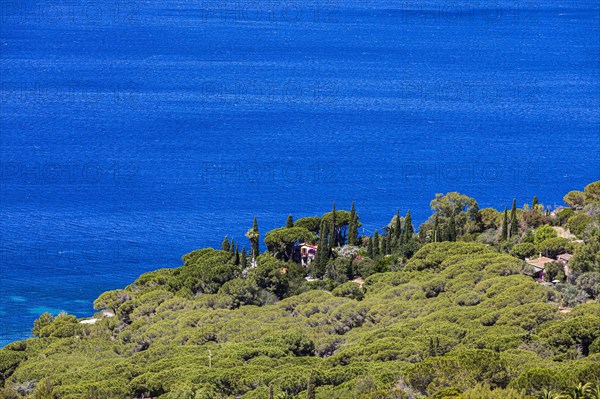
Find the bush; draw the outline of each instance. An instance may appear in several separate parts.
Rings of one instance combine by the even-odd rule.
[[[327,263],[325,274],[326,277],[331,279],[340,284],[342,284],[346,282],[353,277],[352,259],[339,257],[340,258],[333,259],[328,262]]]
[[[459,399],[529,399],[524,393],[517,390],[511,388],[505,389],[496,389],[492,390],[489,386],[485,385],[479,385],[475,387],[466,391],[461,395],[456,397]]]
[[[600,292],[600,272],[590,272],[580,275],[577,279],[577,288],[584,291],[592,298],[596,298]]]
[[[362,258],[354,263],[353,268],[354,266],[355,274],[361,276],[365,278],[377,272],[377,266],[378,266],[376,262],[369,258]]]
[[[579,237],[583,234],[587,227],[593,220],[592,218],[584,213],[579,213],[570,217],[567,221],[566,226],[569,231]]]
[[[340,297],[345,297],[361,301],[364,297],[364,291],[358,283],[352,282],[348,282],[335,288],[332,292],[333,295]]]
[[[81,332],[83,328],[83,324],[79,324],[75,316],[64,314],[66,313],[62,313],[53,319],[51,323],[45,326],[41,329],[39,333],[40,337],[57,337],[62,338],[75,336]]]
[[[579,191],[571,191],[565,195],[563,199],[565,203],[571,207],[573,209],[582,209],[585,201],[585,195],[583,192]]]
[[[254,279],[250,278],[245,279],[241,278],[236,278],[223,284],[219,291],[219,294],[227,296],[231,301],[231,307],[236,308],[241,306],[254,304],[256,305],[260,304],[259,299],[259,288]]]
[[[22,352],[18,352],[6,349],[0,349],[0,383],[4,383],[4,382],[14,371],[21,361],[22,361],[26,358],[26,354]]]
[[[573,250],[573,245],[571,241],[565,238],[560,237],[556,237],[547,239],[541,242],[537,246],[537,250],[545,256],[552,258],[555,258],[559,255]]]
[[[557,235],[556,231],[549,225],[544,225],[542,226],[537,228],[534,233],[534,244],[538,245],[544,241],[548,239],[554,238],[558,236]]]
[[[570,285],[566,285],[561,292],[563,301],[563,305],[567,307],[574,307],[581,304],[585,303],[589,299],[589,295],[583,290],[579,290],[577,287]]]
[[[522,259],[528,258],[534,256],[538,252],[537,247],[532,243],[528,243],[527,242],[523,243],[515,244],[510,251],[510,255]]]
[[[559,391],[563,390],[570,386],[569,378],[559,372],[558,370],[541,367],[535,367],[529,369],[520,375],[513,381],[508,386],[521,390],[524,390],[527,394],[534,395],[539,393],[545,389]]]
[[[114,314],[115,314],[120,305],[131,298],[129,294],[124,290],[112,290],[114,291],[109,291],[102,294],[94,301],[93,305],[96,310],[106,309],[110,310]]]

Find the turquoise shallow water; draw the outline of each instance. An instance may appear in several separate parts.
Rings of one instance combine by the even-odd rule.
[[[66,310],[79,316],[91,315],[92,300],[101,292],[126,285],[144,271],[180,265],[180,255],[201,246],[218,246],[226,233],[244,243],[243,234],[257,214],[262,232],[282,225],[290,211],[297,217],[326,212],[334,199],[341,209],[355,200],[367,233],[386,224],[397,209],[411,210],[417,223],[428,217],[428,204],[436,192],[461,191],[477,198],[482,206],[507,207],[515,195],[521,205],[537,194],[544,204],[560,204],[563,194],[600,178],[600,37],[598,1],[501,1],[488,5],[457,1],[349,2],[327,1],[219,2],[174,1],[97,3],[3,2],[0,33],[1,101],[1,202],[0,345],[27,336],[34,320],[41,312]]]

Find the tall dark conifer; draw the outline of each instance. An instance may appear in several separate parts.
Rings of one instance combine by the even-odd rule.
[[[243,269],[247,268],[247,257],[246,250],[247,249],[243,248],[241,254],[240,262],[241,266]]]
[[[252,255],[253,259],[256,259],[259,255],[260,254],[259,247],[259,237],[260,237],[258,225],[256,216],[255,218],[254,216],[253,228],[254,234],[255,232],[256,237],[252,242]]]
[[[376,230],[373,237],[373,255],[374,257],[378,257],[380,253],[380,245],[379,234],[377,230]]]
[[[400,211],[398,210],[396,215],[396,219],[394,229],[394,235],[397,241],[400,242],[401,237],[402,233],[401,220]]]
[[[357,245],[358,237],[358,217],[355,210],[355,205],[353,201],[351,207],[349,223],[348,230],[348,245]]]
[[[294,224],[293,220],[293,216],[291,215],[292,214],[288,215],[286,223],[286,228],[292,228]]]
[[[225,251],[229,251],[230,249],[230,245],[228,237],[229,236],[225,236],[224,240],[222,242],[222,250]]]
[[[515,237],[518,233],[518,224],[516,208],[516,199],[513,199],[513,201],[510,216],[510,237]]]
[[[404,222],[403,239],[403,243],[407,243],[412,239],[414,232],[414,227],[412,223],[412,219],[411,215],[410,210],[408,210]]]
[[[373,238],[371,237],[370,236],[368,240],[367,251],[367,256],[372,259],[374,259],[374,255]]]
[[[329,245],[328,241],[329,231],[329,227],[327,223],[321,223],[319,243],[317,249],[315,256],[316,270],[324,270],[326,266],[327,262],[329,258]]]
[[[332,203],[331,221],[331,225],[329,228],[329,232],[331,237],[330,242],[330,247],[332,248],[338,245],[338,237],[336,227],[337,220],[336,219],[336,211],[335,202]]]
[[[508,238],[509,226],[507,209],[505,208],[503,215],[503,220],[501,232],[501,240],[505,242]]]
[[[538,205],[538,197],[536,196],[533,197],[532,205],[532,209],[534,209],[535,210]]]

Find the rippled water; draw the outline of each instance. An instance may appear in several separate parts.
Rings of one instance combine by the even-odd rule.
[[[387,223],[396,209],[410,210],[419,224],[428,216],[428,203],[436,192],[461,191],[477,198],[481,206],[507,207],[515,195],[522,204],[537,194],[544,204],[560,203],[563,195],[600,177],[599,99],[599,7],[596,1],[503,1],[481,6],[469,1],[417,1],[341,2],[336,1],[208,2],[2,2],[1,47],[1,230],[2,236],[0,345],[27,336],[34,319],[44,311],[91,315],[93,299],[103,291],[124,286],[144,271],[180,265],[180,255],[201,246],[218,246],[226,233],[246,245],[243,235],[256,214],[262,231],[281,226],[290,211],[297,217],[327,212],[335,199],[339,210],[355,200],[367,233]]]

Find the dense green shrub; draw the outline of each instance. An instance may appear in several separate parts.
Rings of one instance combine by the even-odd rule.
[[[335,288],[332,292],[333,295],[341,297],[345,297],[358,300],[362,300],[364,297],[364,292],[358,283],[352,282],[348,282]]]

